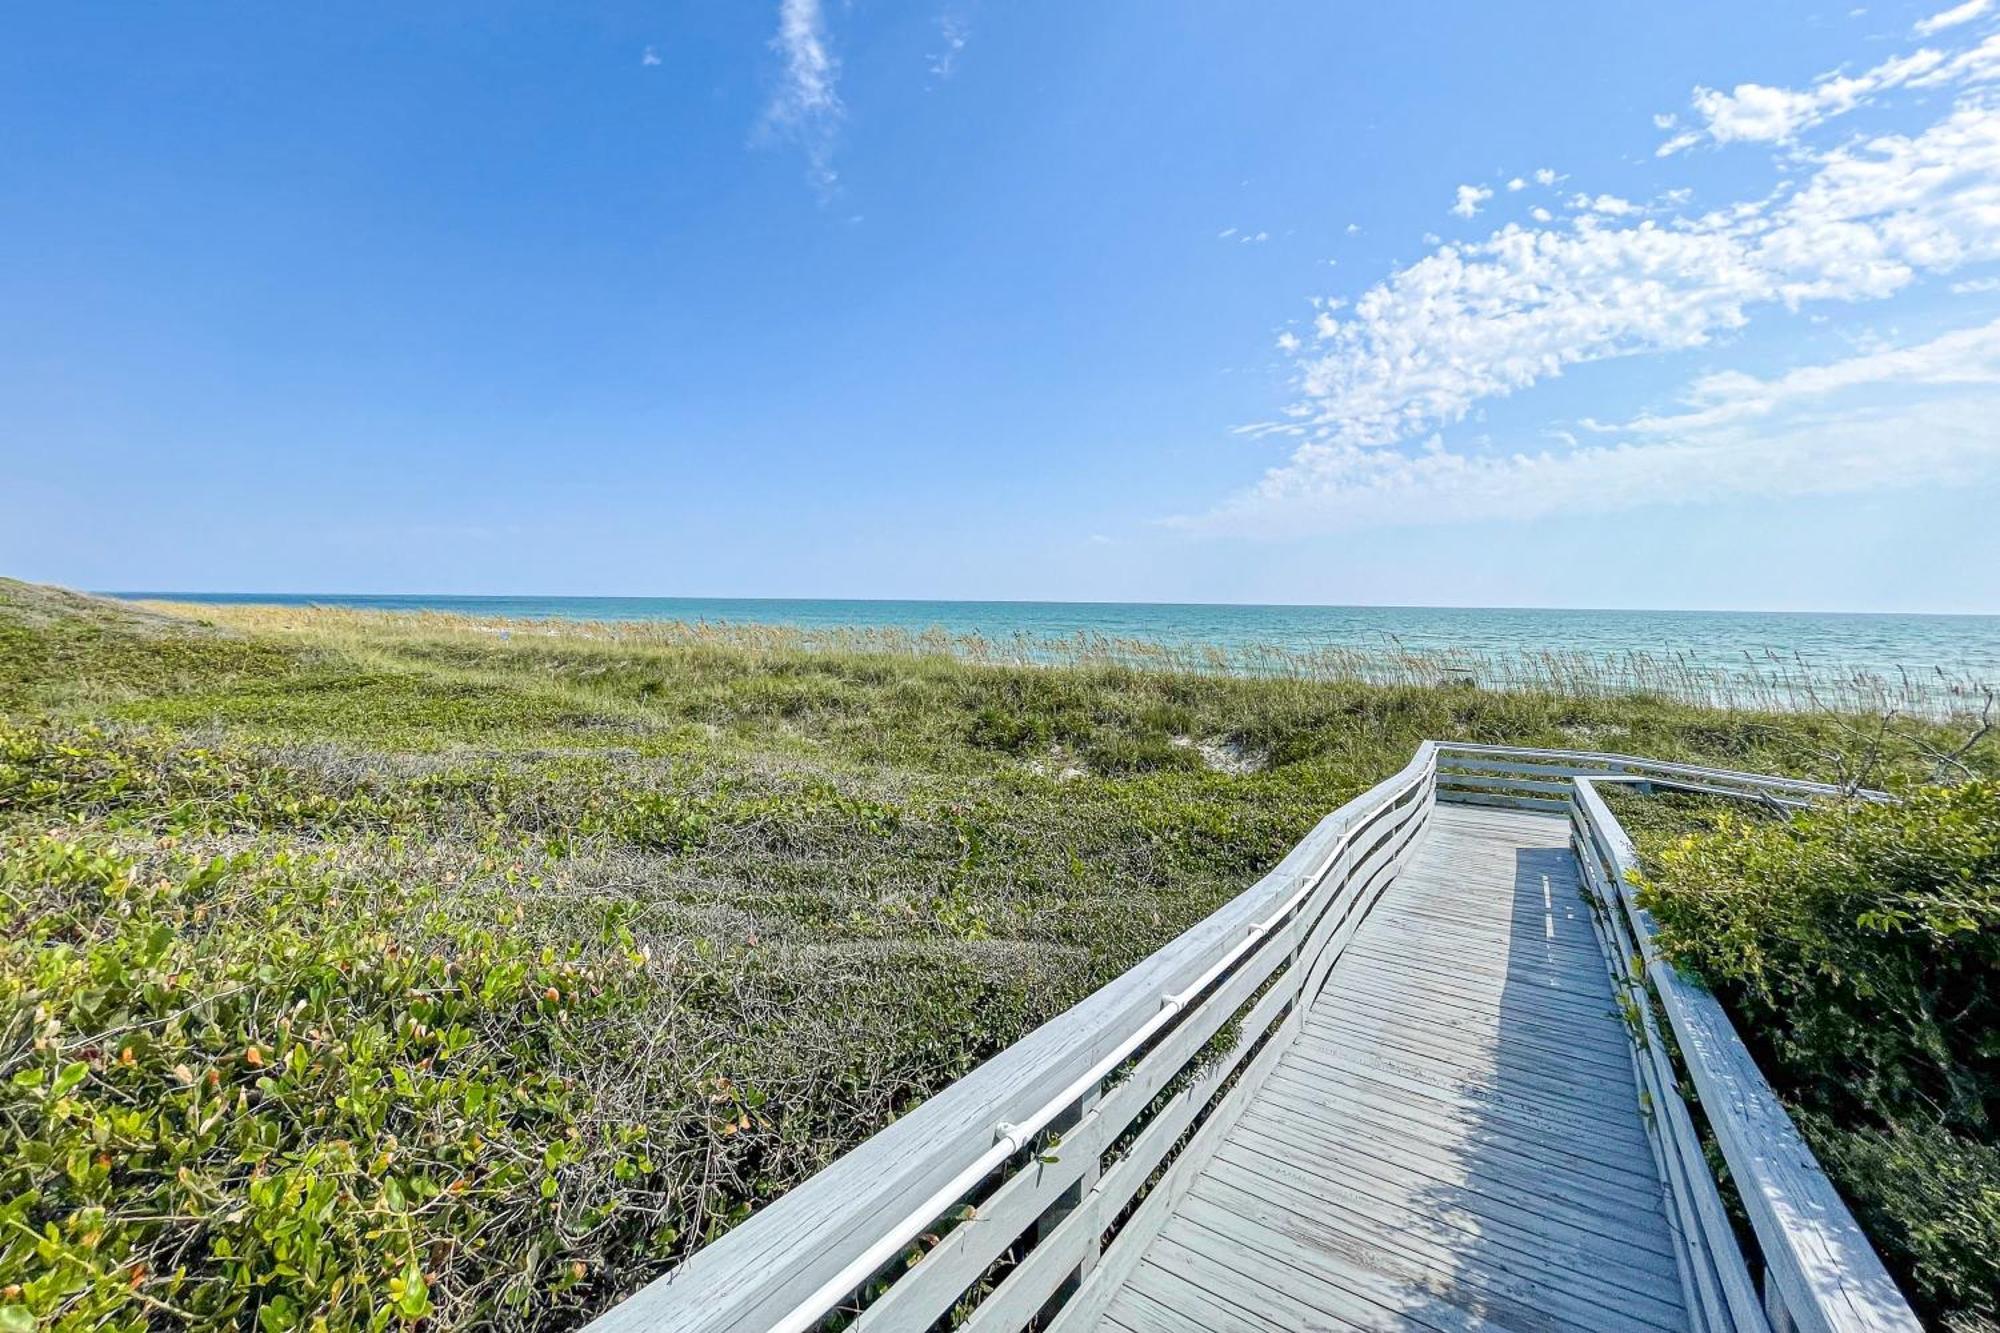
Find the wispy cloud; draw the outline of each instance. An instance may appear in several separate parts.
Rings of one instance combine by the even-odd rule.
[[[1992,8],[1993,0],[1965,0],[1965,2],[1932,15],[1913,24],[1913,35],[1920,37],[1928,37],[1938,32],[1969,22],[1982,16]]]
[[[1955,331],[1909,347],[1875,350],[1833,363],[1798,368],[1766,380],[1731,370],[1705,376],[1691,384],[1685,398],[1688,411],[1659,416],[1643,416],[1613,430],[1635,435],[1689,434],[1767,417],[1789,407],[1861,387],[2000,386],[2000,320],[1986,325]]]
[[[809,178],[823,197],[831,194],[838,180],[833,164],[833,152],[844,108],[838,92],[839,64],[828,43],[821,0],[781,0],[778,31],[771,44],[785,61],[781,84],[765,111],[763,128],[796,142],[806,155]]]
[[[641,65],[645,67],[654,67],[663,64],[662,59],[654,46],[648,45],[642,50]]]
[[[939,80],[947,80],[954,74],[958,60],[969,40],[970,28],[967,19],[955,14],[947,13],[939,17],[937,24],[942,48],[929,56],[928,72]]]
[[[1947,271],[1981,259],[2000,259],[2000,231],[1990,220],[2000,193],[2000,109],[1974,103],[1959,108],[1919,135],[1884,135],[1824,153],[1813,174],[1786,197],[1754,201],[1692,217],[1620,219],[1632,207],[1609,196],[1596,197],[1571,224],[1508,225],[1481,242],[1446,245],[1386,278],[1357,299],[1351,319],[1326,321],[1299,366],[1303,400],[1317,429],[1345,443],[1379,446],[1461,419],[1479,399],[1515,393],[1578,363],[1700,345],[1745,324],[1760,305],[1881,299],[1905,288],[1921,273]]]
[[[1790,176],[1768,193],[1702,212],[1686,211],[1690,195],[1669,191],[1643,206],[1610,194],[1572,194],[1567,222],[1537,208],[1534,224],[1510,223],[1480,241],[1442,244],[1368,288],[1348,310],[1326,301],[1293,356],[1298,395],[1281,417],[1245,433],[1294,438],[1290,457],[1206,514],[1173,520],[1188,529],[1246,534],[1320,531],[1350,524],[1534,514],[1731,494],[1835,491],[2000,471],[2000,322],[1763,379],[1726,371],[1690,384],[1681,409],[1590,429],[1618,436],[1615,442],[1511,453],[1477,442],[1453,445],[1441,434],[1496,400],[1593,362],[1712,346],[1769,313],[1886,300],[1928,277],[2000,261],[2000,97],[1980,88],[1984,44],[1923,66],[1967,87],[1923,129],[1793,149]],[[1814,416],[1818,406],[1849,392],[1866,398],[1835,415]],[[1927,74],[1903,79],[1909,87],[1935,86]]]
[[[2000,33],[1975,46],[1952,55],[1932,47],[1894,56],[1854,76],[1835,71],[1820,75],[1804,90],[1746,82],[1729,91],[1697,86],[1691,96],[1691,108],[1700,125],[1674,135],[1656,148],[1656,155],[1666,157],[1707,140],[1721,145],[1735,142],[1792,143],[1804,132],[1832,118],[1871,104],[1895,89],[1983,83],[2000,77]]]
[[[1802,414],[1778,427],[1734,428],[1695,432],[1655,441],[1499,454],[1449,451],[1437,439],[1413,453],[1317,443],[1259,484],[1204,516],[1170,520],[1171,525],[1208,533],[1284,538],[1357,528],[1501,519],[1530,520],[1560,513],[1612,512],[1650,504],[1713,501],[1739,496],[1788,496],[1856,493],[1990,477],[2000,470],[2000,435],[1990,425],[2000,412],[2000,393],[1989,392],[1956,398],[1825,414]]]

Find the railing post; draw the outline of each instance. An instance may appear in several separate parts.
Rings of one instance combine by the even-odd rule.
[[[1033,1228],[1034,1239],[1038,1244],[1089,1198],[1102,1172],[1102,1153],[1094,1154],[1077,1180],[1043,1212]],[[1044,1326],[1081,1286],[1098,1261],[1101,1241],[1101,1228],[1094,1228],[1082,1241],[1077,1264],[1056,1287],[1038,1315],[1037,1322]],[[1071,1108],[1052,1121],[1051,1128],[1064,1135],[1093,1110],[1104,1093],[1101,1084],[1089,1091]]]

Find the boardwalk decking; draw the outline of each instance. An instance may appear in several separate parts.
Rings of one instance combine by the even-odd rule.
[[[1109,1305],[1100,1327],[1130,1333],[1186,1333],[1193,1330],[1679,1330],[1689,1326],[1657,1166],[1643,1126],[1628,1037],[1618,1016],[1561,817],[1477,807],[1438,807],[1422,850],[1384,895],[1310,1005],[1302,1031],[1226,1135]]]

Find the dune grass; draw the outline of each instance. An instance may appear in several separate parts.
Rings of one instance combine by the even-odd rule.
[[[583,1320],[1166,941],[1252,881],[1327,811],[1402,765],[1421,738],[1592,746],[1815,777],[1923,778],[1951,729],[1791,709],[1723,710],[1657,694],[1375,682],[1300,672],[1240,675],[1092,652],[1026,663],[916,636],[490,622],[293,608],[136,608],[0,581],[0,1289],[0,1320],[35,1317],[56,1328],[141,1327],[165,1317],[204,1327],[569,1327]]]

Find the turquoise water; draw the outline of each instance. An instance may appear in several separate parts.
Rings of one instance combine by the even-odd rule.
[[[1329,649],[1443,654],[1493,661],[1549,652],[1612,660],[1637,652],[1723,673],[1805,668],[1815,673],[1942,674],[1959,682],[2000,682],[2000,616],[1226,605],[1200,604],[655,598],[499,597],[129,592],[113,595],[203,602],[338,606],[394,611],[435,610],[474,616],[612,621],[665,620],[786,625],[810,629],[866,626],[1008,638],[1065,639],[1081,634],[1147,641],[1171,647],[1270,645],[1302,654]]]

